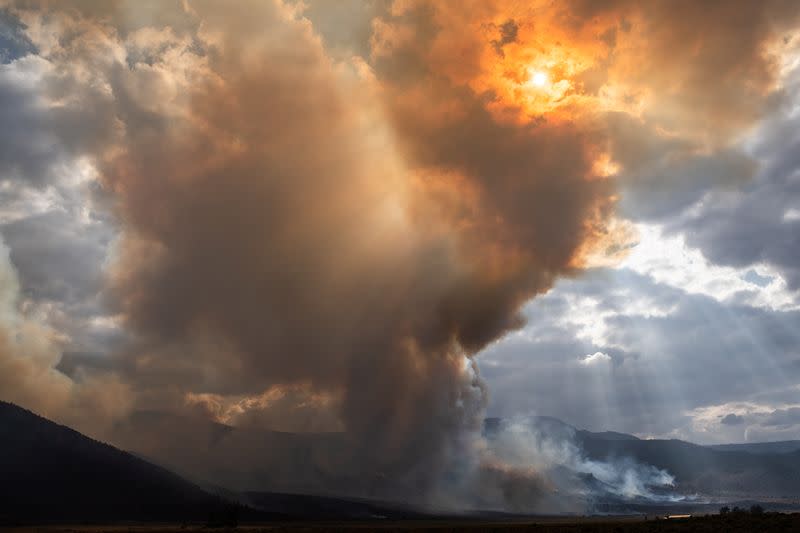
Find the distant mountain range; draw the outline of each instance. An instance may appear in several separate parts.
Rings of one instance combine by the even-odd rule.
[[[695,494],[720,498],[774,498],[795,499],[800,498],[800,451],[780,453],[717,450],[677,440],[604,440],[583,437],[582,442],[583,448],[589,458],[601,460],[613,457],[629,457],[641,463],[648,464],[667,471],[675,477],[675,488],[677,492],[688,495]]]
[[[706,447],[720,451],[741,451],[756,454],[789,453],[800,450],[800,440],[791,440],[787,441],[768,442],[758,443],[748,443],[730,444],[710,445]]]
[[[779,498],[800,498],[800,451],[777,453],[721,450],[700,446],[677,440],[607,440],[584,438],[582,444],[589,458],[630,457],[642,463],[666,470],[675,477],[677,491],[688,494],[698,494],[718,497]]]
[[[632,435],[610,431],[596,432],[580,430],[557,419],[548,417],[531,417],[528,422],[547,435],[571,435],[587,459],[598,461],[628,459],[666,471],[675,478],[675,492],[686,495],[696,495],[721,499],[754,498],[800,501],[800,441],[790,441],[702,446],[679,440],[640,439]],[[487,419],[487,432],[501,424],[501,419]]]
[[[211,480],[217,484],[241,491],[256,490],[326,494],[341,494],[342,487],[352,487],[351,495],[371,497],[370,487],[380,494],[381,484],[392,481],[381,479],[342,479],[340,472],[345,469],[331,467],[353,459],[348,452],[348,443],[342,434],[296,434],[262,430],[236,428],[211,422],[193,420],[166,414],[149,412],[133,416],[118,433],[126,447],[137,451],[199,482]],[[665,470],[675,478],[675,491],[684,495],[722,499],[758,497],[776,499],[799,499],[800,492],[800,441],[702,446],[678,440],[644,440],[632,435],[613,431],[595,432],[578,429],[558,419],[550,417],[529,417],[528,421],[549,438],[573,442],[589,460],[602,461],[626,459]],[[489,436],[504,423],[503,419],[487,418],[483,432]],[[188,440],[197,444],[188,451],[183,443]],[[159,435],[156,441],[146,439],[146,435]],[[252,450],[265,450],[255,455]]]
[[[119,434],[140,437],[134,453],[125,452],[43,418],[12,404],[0,402],[0,525],[37,522],[181,521],[204,522],[212,515],[234,509],[240,519],[253,521],[310,519],[331,520],[375,518],[419,518],[432,516],[405,505],[342,496],[331,488],[349,482],[359,487],[376,481],[336,478],[326,466],[346,456],[347,441],[339,434],[298,434],[238,429],[215,423],[200,424],[170,415],[143,413],[129,421]],[[586,461],[629,461],[667,471],[675,480],[674,491],[684,495],[697,495],[709,501],[749,500],[800,502],[800,442],[700,446],[676,440],[644,440],[624,433],[582,431],[554,418],[528,418],[528,422],[552,439],[572,442]],[[623,503],[604,482],[589,473],[556,468],[552,475],[593,497],[593,504],[624,510]],[[486,419],[485,430],[488,440],[503,428],[503,419]],[[301,491],[320,495],[297,495]]]

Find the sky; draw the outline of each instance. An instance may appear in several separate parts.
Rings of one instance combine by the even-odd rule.
[[[240,426],[303,432],[342,431],[353,437],[349,467],[397,474],[408,487],[418,487],[444,468],[486,416],[549,415],[583,428],[710,443],[800,439],[800,5],[792,1],[428,1],[424,0],[260,1],[0,0],[0,396],[111,442],[120,423],[143,411],[167,412]]]

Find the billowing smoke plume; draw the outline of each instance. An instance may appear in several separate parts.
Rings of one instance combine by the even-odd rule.
[[[398,137],[382,121],[381,88],[371,73],[329,60],[309,24],[278,4],[258,2],[234,12],[215,3],[194,5],[206,49],[204,65],[185,97],[184,115],[167,122],[160,115],[142,117],[124,132],[123,150],[103,160],[102,178],[116,200],[125,231],[112,289],[137,343],[131,348],[136,381],[145,389],[163,380],[205,393],[257,395],[274,386],[304,386],[334,402],[354,455],[347,471],[367,479],[378,477],[391,486],[424,491],[440,477],[469,434],[479,429],[486,396],[471,357],[489,342],[521,323],[516,311],[525,300],[548,287],[555,276],[568,271],[592,219],[600,219],[611,203],[609,184],[592,178],[582,137],[570,127],[497,126],[470,96],[467,123],[441,131],[421,132],[434,154],[402,157],[405,131]]]
[[[346,443],[315,465],[335,479],[355,479],[352,493],[425,499],[450,491],[456,500],[465,482],[497,493],[479,501],[506,501],[518,508],[546,491],[547,480],[483,452],[480,432],[487,395],[473,357],[489,343],[521,325],[520,305],[548,288],[558,276],[575,275],[596,254],[613,257],[625,236],[611,221],[617,200],[617,176],[635,184],[638,171],[667,151],[679,158],[722,147],[733,130],[756,117],[772,76],[762,45],[775,34],[770,22],[792,4],[747,4],[741,16],[725,1],[711,8],[720,23],[709,28],[693,3],[656,2],[645,8],[625,2],[549,4],[402,1],[371,5],[368,43],[348,43],[338,35],[336,55],[297,4],[269,1],[87,2],[18,2],[13,4],[44,61],[56,66],[46,96],[50,102],[94,110],[75,130],[94,132],[79,152],[90,158],[121,233],[109,265],[107,297],[128,338],[113,356],[114,366],[135,395],[136,409],[200,412],[203,416],[243,425],[343,431]],[[708,88],[715,75],[725,92],[711,96]],[[348,46],[367,55],[341,58]],[[529,81],[538,72],[542,87]],[[751,84],[757,73],[765,86]]]

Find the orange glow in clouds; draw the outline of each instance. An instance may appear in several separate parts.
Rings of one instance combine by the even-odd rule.
[[[521,41],[505,45],[503,57],[485,57],[486,70],[481,77],[473,81],[473,88],[479,91],[490,91],[498,96],[489,106],[497,119],[522,123],[543,118],[555,122],[573,119],[583,114],[589,104],[596,110],[600,95],[589,93],[582,78],[594,67],[596,57],[578,47],[569,47],[560,42],[543,46],[535,42]]]
[[[599,13],[576,24],[571,21],[567,10],[545,1],[520,3],[497,0],[474,2],[467,0],[457,8],[447,3],[437,3],[433,16],[439,30],[432,44],[421,52],[433,70],[447,77],[456,85],[467,85],[477,94],[489,96],[486,105],[497,121],[522,125],[545,120],[551,123],[584,122],[607,110],[624,111],[638,116],[649,89],[629,74],[637,61],[636,52],[642,43],[637,12],[628,13],[624,21],[614,12]],[[379,53],[386,53],[385,47],[411,40],[402,24],[388,32],[378,31]],[[411,12],[414,0],[407,0],[398,11]]]
[[[545,87],[549,83],[549,79],[546,73],[539,71],[535,71],[532,75],[530,81],[531,84],[537,87]]]

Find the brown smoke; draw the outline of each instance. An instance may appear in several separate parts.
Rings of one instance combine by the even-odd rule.
[[[106,161],[102,176],[117,201],[126,232],[113,287],[128,326],[141,339],[132,350],[134,380],[145,389],[169,384],[192,393],[255,396],[273,386],[302,386],[333,398],[363,473],[422,488],[435,479],[464,432],[477,430],[486,396],[470,357],[491,341],[522,323],[516,311],[528,298],[549,287],[556,275],[574,271],[571,261],[587,235],[587,221],[601,222],[613,203],[609,181],[592,179],[587,136],[571,125],[520,126],[496,124],[475,95],[443,86],[436,99],[451,99],[464,109],[457,119],[422,131],[398,118],[395,129],[386,129],[381,98],[394,98],[393,87],[370,75],[329,60],[307,21],[295,19],[285,6],[257,2],[233,11],[216,3],[192,3],[208,45],[208,70],[193,86],[185,116],[175,122],[127,128],[123,152]],[[425,150],[397,150],[412,138]]]

